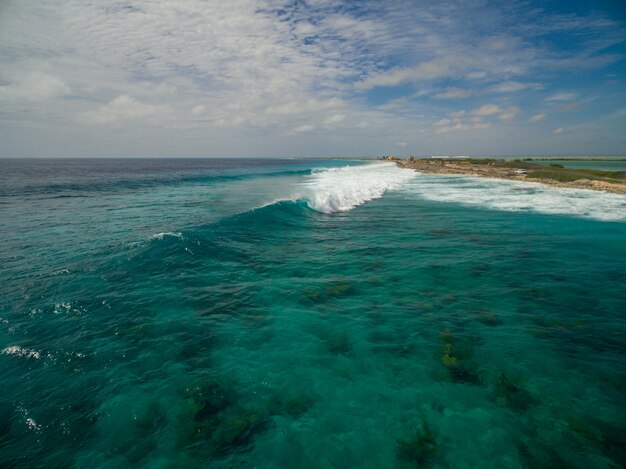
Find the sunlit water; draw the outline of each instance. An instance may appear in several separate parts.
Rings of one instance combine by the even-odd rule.
[[[626,364],[623,357],[626,346],[626,197],[459,176],[419,175],[389,164],[329,161],[206,160],[126,161],[0,161],[0,388],[0,467],[257,467],[261,468],[444,467],[619,467],[626,464]]]

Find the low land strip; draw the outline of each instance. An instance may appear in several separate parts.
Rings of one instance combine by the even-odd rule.
[[[569,169],[557,164],[552,164],[548,166],[520,160],[470,159],[415,159],[401,160],[393,159],[399,166],[424,173],[447,174],[460,174],[528,182],[535,182],[560,187],[603,191],[621,194],[626,194],[626,171],[608,171],[588,169]]]

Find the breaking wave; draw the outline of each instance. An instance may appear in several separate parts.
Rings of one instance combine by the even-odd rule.
[[[310,208],[323,213],[331,213],[350,210],[368,201],[382,197],[386,191],[396,189],[415,177],[416,173],[399,168],[393,163],[378,163],[365,165],[315,170],[305,180],[303,194],[297,198],[305,201]]]
[[[626,196],[589,190],[555,188],[538,183],[482,178],[460,175],[444,175],[418,174],[411,184],[404,188],[408,191],[429,200],[475,205],[497,210],[539,212],[537,213],[570,215],[607,221],[626,221]]]

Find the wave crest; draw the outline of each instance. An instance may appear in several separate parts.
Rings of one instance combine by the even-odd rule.
[[[306,179],[304,193],[301,198],[310,208],[323,213],[332,213],[342,211],[348,211],[368,201],[382,197],[386,191],[396,189],[406,182],[414,178],[416,173],[399,168],[393,163],[377,163],[373,164],[316,170]]]
[[[484,178],[479,178],[474,176],[419,174],[412,184],[407,186],[405,190],[428,200],[474,205],[495,210],[569,215],[605,221],[626,221],[626,196],[608,193],[598,191],[553,187],[533,182],[524,182]]]

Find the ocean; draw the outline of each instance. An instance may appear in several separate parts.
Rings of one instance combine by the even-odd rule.
[[[333,160],[219,159],[112,160],[68,159],[4,160],[0,166],[0,467],[171,467],[344,468],[451,467],[456,468],[623,467],[626,463],[626,196],[472,177],[418,174],[389,163]]]

